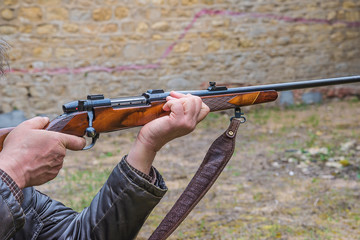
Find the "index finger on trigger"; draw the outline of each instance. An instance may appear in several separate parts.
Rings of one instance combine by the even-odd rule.
[[[86,142],[85,138],[72,135],[60,133],[58,134],[61,134],[61,140],[65,148],[71,150],[75,151],[80,150],[81,150],[85,147],[86,143]]]

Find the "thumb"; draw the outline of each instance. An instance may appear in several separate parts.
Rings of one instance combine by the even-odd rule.
[[[47,117],[35,117],[31,119],[25,121],[19,125],[20,128],[37,129],[44,129],[47,124],[49,123],[49,118]]]
[[[66,148],[70,150],[74,150],[74,151],[78,150],[82,150],[85,146],[86,145],[86,141],[83,137],[79,137],[72,135],[60,133],[57,134],[61,134],[61,141],[65,147]]]

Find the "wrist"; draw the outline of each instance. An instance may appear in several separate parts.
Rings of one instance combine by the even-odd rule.
[[[167,135],[162,134],[162,135],[159,136],[152,134],[147,133],[143,134],[143,132],[144,128],[142,128],[138,135],[136,140],[137,144],[141,145],[144,150],[147,151],[151,152],[152,151],[156,153],[157,152],[170,140],[167,140]]]
[[[24,175],[20,173],[19,174],[19,169],[15,170],[14,167],[12,167],[10,163],[11,163],[12,159],[4,158],[2,155],[0,158],[0,169],[4,171],[16,184],[16,185],[21,189],[25,188],[25,181],[24,177],[19,177],[22,176]]]
[[[145,144],[138,139],[137,139],[134,144],[129,153],[127,157],[127,162],[134,168],[146,174],[149,174],[150,172],[153,161],[156,155],[156,152],[152,146]]]

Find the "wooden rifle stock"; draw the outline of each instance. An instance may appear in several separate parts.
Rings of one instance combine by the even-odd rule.
[[[92,125],[96,132],[97,133],[110,132],[144,125],[153,120],[168,115],[169,112],[164,111],[162,107],[166,102],[165,98],[164,100],[155,100],[148,104],[138,106],[122,107],[105,106],[93,107],[93,113],[94,117]],[[206,96],[201,96],[202,100],[209,107],[211,112],[216,111],[230,109],[238,107],[274,101],[276,100],[278,95],[276,91],[270,91],[262,91],[243,93],[222,94]],[[88,115],[88,111],[77,111],[69,113],[65,113],[52,120],[45,129],[46,130],[79,136],[84,136],[89,125]],[[2,150],[4,141],[6,137],[14,128],[5,128],[0,130],[0,151]]]

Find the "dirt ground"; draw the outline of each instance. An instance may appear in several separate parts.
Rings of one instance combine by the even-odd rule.
[[[240,127],[237,138],[236,150],[231,160],[213,187],[183,223],[172,235],[169,239],[360,239],[360,107],[360,101],[356,98],[341,100],[332,100],[320,105],[295,106],[290,108],[268,107],[261,106],[244,109],[248,120]],[[138,128],[119,133],[106,134],[101,137],[95,148],[85,152],[69,153],[63,169],[55,180],[39,188],[43,192],[78,210],[87,206],[117,162],[127,153],[136,135]],[[212,141],[226,129],[231,112],[211,113],[193,133],[170,143],[158,153],[155,165],[165,178],[169,191],[150,216],[139,234],[138,239],[147,239],[181,193],[195,172]]]

